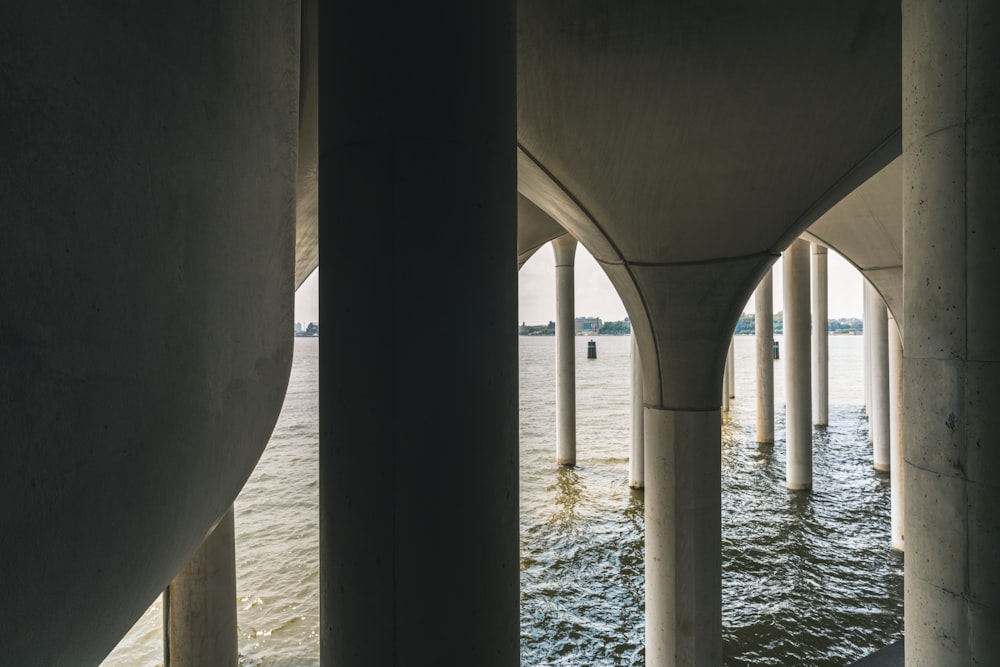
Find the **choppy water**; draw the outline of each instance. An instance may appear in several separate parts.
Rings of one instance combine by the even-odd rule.
[[[745,665],[844,665],[898,638],[902,630],[902,559],[889,548],[888,478],[873,471],[863,411],[862,338],[831,337],[831,427],[815,429],[814,494],[791,494],[784,489],[783,362],[776,362],[776,446],[754,443],[753,337],[736,338],[737,396],[723,428],[723,637],[726,667]],[[562,470],[554,465],[554,338],[520,338],[521,462],[521,661],[523,665],[643,665],[643,498],[626,487],[630,416],[628,337],[598,337],[598,360],[586,360],[586,338],[577,338],[578,468]],[[236,505],[237,565],[241,666],[300,667],[319,665],[317,424],[318,340],[298,338],[288,396],[272,440]],[[103,665],[111,666],[157,665],[161,662],[160,606],[156,602]]]

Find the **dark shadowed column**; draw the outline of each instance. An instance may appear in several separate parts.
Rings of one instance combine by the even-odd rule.
[[[323,665],[516,665],[519,660],[516,207],[514,6],[508,1],[424,3],[335,1],[322,5],[320,22],[321,308],[323,318],[320,415],[321,647]]]
[[[905,496],[905,652],[908,665],[996,665],[1000,649],[1000,489],[997,472],[1000,467],[1000,312],[996,290],[1000,282],[1000,122],[1000,4],[992,0],[971,0],[942,3],[925,0],[906,0],[902,3],[903,123],[904,372]]]
[[[0,448],[0,507],[0,572],[4,573],[0,606],[3,665],[98,665],[179,571],[239,493],[267,443],[282,404],[292,356],[300,18],[297,0],[222,0],[218,2],[125,3],[56,1],[47,4],[0,2]]]

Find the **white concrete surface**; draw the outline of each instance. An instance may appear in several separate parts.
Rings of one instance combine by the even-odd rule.
[[[828,332],[828,292],[827,247],[812,242],[811,246],[812,254],[812,312],[812,375],[813,425],[827,425],[829,421],[829,355]]]
[[[810,321],[809,305],[810,299],[810,276],[809,243],[797,238],[783,254],[784,351],[786,406],[786,486],[793,490],[811,490],[813,485],[812,452]]]
[[[769,269],[758,285],[755,292],[756,370],[756,441],[762,443],[774,443],[774,368],[773,345],[774,341],[773,326],[773,282],[772,271]]]
[[[574,264],[577,241],[568,234],[556,238],[551,242],[555,257],[556,285],[556,376],[557,380],[556,397],[556,461],[558,465],[576,465],[576,375],[575,342],[575,297]]]

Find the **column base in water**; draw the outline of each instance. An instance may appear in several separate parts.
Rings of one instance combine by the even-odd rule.
[[[646,573],[646,662],[650,665],[720,665],[722,661],[721,636],[721,418],[719,410],[679,411],[646,407],[644,420],[648,484],[645,491]]]
[[[170,583],[164,593],[163,610],[164,662],[167,667],[199,667],[205,665],[224,667],[234,667],[238,664],[235,564],[234,512],[231,506],[188,562]]]

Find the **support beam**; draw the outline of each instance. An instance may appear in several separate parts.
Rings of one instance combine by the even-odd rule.
[[[726,381],[728,388],[728,394],[729,398],[736,398],[735,385],[735,358],[734,347],[735,343],[734,338],[731,338],[728,350],[726,370]]]
[[[574,263],[577,241],[568,234],[555,238],[551,243],[555,255],[556,285],[556,368],[557,384],[556,407],[556,460],[558,465],[576,465],[576,417],[575,312]]]
[[[882,297],[869,285],[870,321],[865,324],[865,335],[870,336],[871,364],[871,408],[869,426],[873,448],[873,464],[876,470],[887,472],[890,468],[889,365],[887,311]]]
[[[786,486],[793,490],[810,490],[812,486],[812,438],[810,362],[810,276],[809,243],[797,238],[783,254],[784,313],[786,420]]]
[[[890,461],[890,476],[891,542],[893,549],[904,551],[904,491],[903,472],[904,454],[903,413],[903,353],[901,336],[895,319],[889,311],[888,318],[889,393]]]
[[[188,562],[169,584],[163,596],[164,667],[199,667],[204,665],[233,666],[238,665],[234,512],[231,506]]]
[[[359,3],[334,0],[320,11],[320,220],[321,257],[320,308],[324,321],[345,317],[366,323],[363,337],[344,327],[327,327],[320,339],[320,545],[321,665],[453,665],[474,662],[513,666],[519,663],[518,460],[517,338],[511,328],[517,317],[516,230],[516,28],[513,2],[446,0],[431,11],[421,4],[390,0]],[[462,239],[464,251],[452,260],[440,263],[441,239]],[[477,331],[440,345],[440,329]],[[416,326],[436,311],[441,328]],[[448,195],[441,198],[445,173]]]
[[[1000,311],[997,307],[997,287],[1000,283],[1000,187],[1000,129],[997,122],[1000,94],[1000,3],[990,0],[943,3],[930,0],[902,0],[903,121],[903,168],[904,338],[905,530],[906,548],[904,630],[907,663],[939,666],[996,664],[1000,649],[1000,571],[996,566],[1000,548],[1000,410]]]
[[[773,348],[774,339],[773,330],[773,281],[772,272],[770,268],[758,285],[755,294],[755,312],[757,403],[756,438],[758,443],[774,443],[774,369]]]
[[[813,335],[812,358],[813,425],[827,425],[829,421],[828,378],[829,370],[828,319],[828,293],[827,248],[813,242],[812,247],[812,329]]]
[[[722,394],[721,409],[722,413],[727,414],[730,409],[730,394],[729,383],[728,360],[723,368],[722,387]]]
[[[701,445],[719,440],[721,416],[718,410],[704,411],[665,410],[647,407],[645,411],[645,428],[647,436],[648,484],[645,493],[645,532],[647,563],[646,590],[646,660],[649,665],[722,665],[721,644],[717,639],[721,629],[721,534],[718,517],[721,513],[720,448]]]
[[[864,403],[866,420],[869,424],[868,433],[868,444],[872,443],[870,426],[871,420],[871,338],[865,329],[863,342],[864,352],[864,363],[863,367],[864,387]],[[867,327],[872,318],[871,313],[871,305],[869,297],[869,285],[867,281],[863,280],[862,288],[863,296],[863,326]]]
[[[768,253],[732,260],[631,267],[630,272],[644,296],[641,304],[633,301],[625,305],[643,317],[632,317],[643,368],[645,472],[644,516],[646,529],[645,560],[646,663],[652,665],[722,665],[721,591],[721,420],[720,401],[728,348],[733,336],[732,326],[752,287],[775,259]]]
[[[634,333],[631,339],[632,387],[632,433],[629,472],[629,486],[634,489],[642,489],[644,485],[644,417],[642,365]]]

